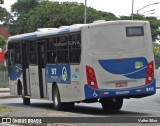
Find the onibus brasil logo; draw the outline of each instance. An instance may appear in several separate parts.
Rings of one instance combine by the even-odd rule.
[[[63,67],[62,72],[62,77],[65,82],[67,79],[67,71],[66,67]]]

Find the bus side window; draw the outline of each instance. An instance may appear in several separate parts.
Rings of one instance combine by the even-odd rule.
[[[47,62],[50,64],[57,64],[57,53],[56,48],[57,50],[56,40],[57,42],[56,37],[50,37],[48,42],[47,43]]]
[[[56,64],[57,62],[57,56],[56,51],[48,51],[47,55],[47,59],[48,63],[51,63]]]
[[[20,64],[21,62],[21,44],[19,43],[15,43],[15,64]]]
[[[30,54],[29,58],[30,60],[30,64],[36,64],[37,60],[37,58],[36,54],[37,56],[36,51],[36,41],[30,41]]]
[[[67,35],[60,35],[62,36],[58,36],[57,39],[57,55],[58,57],[57,56],[58,60],[58,64],[68,64],[68,39]]]
[[[80,33],[73,33],[75,34],[71,34],[69,37],[69,62],[72,63],[79,64],[80,62],[81,48],[81,42]]]

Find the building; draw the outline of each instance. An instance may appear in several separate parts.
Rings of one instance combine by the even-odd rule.
[[[7,40],[10,35],[9,36],[9,31],[7,27],[5,26],[0,25],[0,35],[4,37],[5,40]],[[5,50],[3,49],[1,50],[0,51],[0,63],[4,63],[4,56]]]
[[[0,35],[2,35],[3,36],[6,41],[10,35],[9,36],[9,31],[7,27],[6,26],[2,26],[1,24],[0,29]]]
[[[1,52],[0,50],[0,63],[4,63],[4,55],[5,51],[4,48]]]

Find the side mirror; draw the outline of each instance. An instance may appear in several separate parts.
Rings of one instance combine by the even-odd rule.
[[[9,51],[6,51],[4,54],[5,61],[4,62],[4,66],[7,67],[8,67],[9,54]]]
[[[14,50],[8,50],[10,51],[6,51],[4,55],[5,59],[5,66],[8,67],[12,67],[14,63]]]

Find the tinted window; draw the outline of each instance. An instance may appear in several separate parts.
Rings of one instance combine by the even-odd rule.
[[[30,52],[29,50],[30,56],[29,55],[30,59],[30,64],[36,64],[37,58],[36,54],[37,56],[36,49],[37,51],[36,41],[30,41]]]
[[[74,33],[76,34],[71,34],[69,37],[69,62],[72,63],[77,63],[75,64],[79,63],[78,64],[80,63],[81,51],[81,40],[80,33]]]
[[[126,27],[126,35],[127,37],[134,36],[144,36],[144,30],[142,26],[138,26],[140,27]]]

